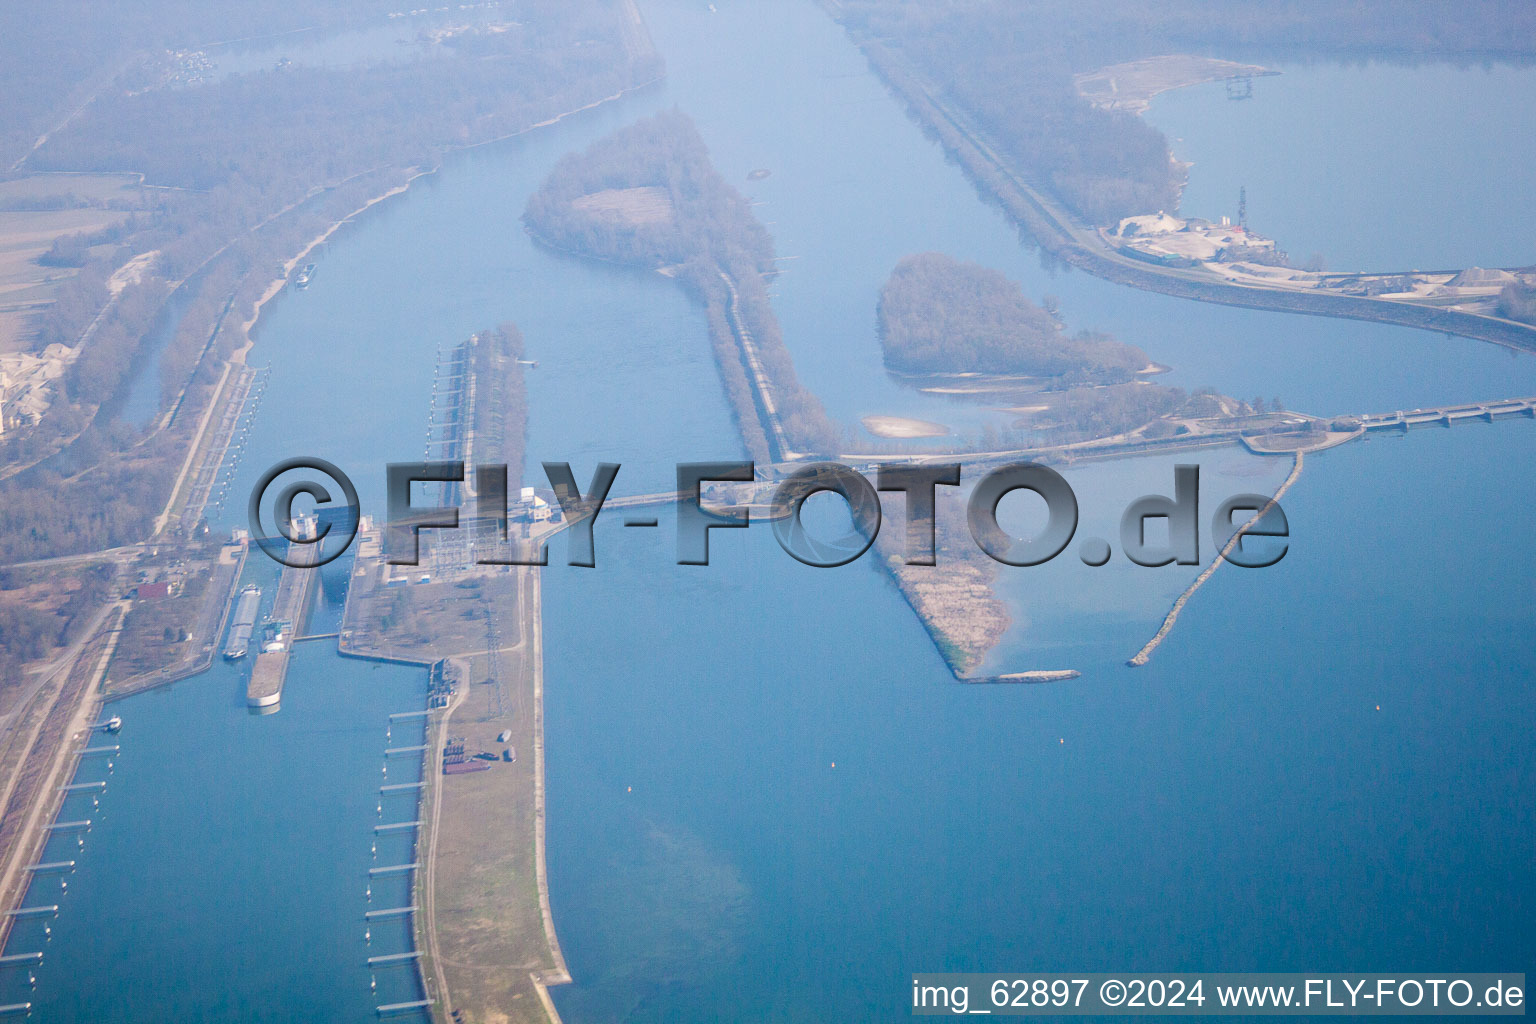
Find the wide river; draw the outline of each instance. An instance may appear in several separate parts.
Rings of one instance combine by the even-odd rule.
[[[1147,668],[1124,667],[1192,573],[1059,562],[1004,577],[1014,624],[990,668],[1076,667],[1082,679],[1045,688],[958,686],[905,602],[870,558],[836,571],[799,566],[761,529],[715,536],[711,567],[675,567],[671,532],[598,527],[598,570],[549,569],[544,590],[550,878],[556,924],[575,982],[553,993],[568,1022],[904,1019],[911,972],[951,970],[1506,970],[1536,955],[1532,779],[1536,612],[1534,425],[1522,419],[1373,440],[1312,457],[1285,503],[1294,539],[1278,567],[1217,572]],[[1536,393],[1536,361],[1491,346],[1404,329],[1185,303],[1046,268],[872,76],[858,52],[809,0],[717,4],[655,0],[641,5],[669,65],[667,84],[517,140],[464,154],[334,237],[308,291],[284,293],[261,320],[254,359],[273,366],[229,506],[279,457],[315,453],[350,470],[368,512],[382,508],[382,465],[421,453],[437,349],[505,319],[522,327],[531,358],[529,461],[620,462],[619,492],[660,490],[677,462],[741,456],[698,310],[666,279],[557,256],[531,244],[517,218],[557,158],[645,114],[677,105],[695,117],[721,171],[752,197],[786,258],[774,300],[801,377],[854,433],[869,413],[920,416],[976,432],[989,414],[904,390],[883,373],[873,323],[876,290],[901,256],[930,248],[1003,269],[1033,297],[1057,295],[1069,325],[1109,330],[1175,369],[1165,380],[1332,415]],[[91,832],[54,838],[46,857],[77,861],[73,874],[38,878],[27,904],[61,904],[58,918],[20,923],[6,952],[47,951],[40,967],[4,970],[0,1003],[29,999],[44,1022],[369,1021],[380,1003],[416,998],[412,971],[367,969],[366,957],[409,948],[404,927],[365,929],[363,911],[404,899],[367,872],[410,856],[405,841],[375,842],[373,825],[412,813],[378,786],[415,778],[382,755],[408,732],[387,718],[422,702],[422,672],[343,659],[319,641],[300,649],[277,715],[247,714],[242,670],[229,667],[119,704],[121,755],[85,762],[79,778],[110,782],[100,795],[72,796],[65,818],[92,817]],[[1247,185],[1254,228],[1341,268],[1529,264],[1533,168],[1465,110],[1531,108],[1531,70],[1284,66],[1239,104],[1212,86],[1161,96],[1149,113],[1194,165],[1185,210],[1214,217]],[[1109,524],[1130,495],[1171,488],[1172,458],[1074,470],[1086,522]],[[1289,466],[1220,449],[1197,454],[1212,497],[1273,487]],[[1383,118],[1419,109],[1436,144]],[[1338,139],[1375,138],[1328,164]]]

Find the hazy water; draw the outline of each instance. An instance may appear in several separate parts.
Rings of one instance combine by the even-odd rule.
[[[951,970],[1326,969],[1526,962],[1536,949],[1526,922],[1533,905],[1531,771],[1533,557],[1530,545],[1493,539],[1536,495],[1524,464],[1536,427],[1522,422],[1373,441],[1320,456],[1286,505],[1293,522],[1312,524],[1274,570],[1218,572],[1148,668],[1124,668],[1125,647],[1103,646],[1075,683],[1033,687],[956,686],[901,598],[868,564],[818,572],[792,562],[762,529],[717,540],[708,569],[671,567],[653,541],[623,534],[602,577],[552,573],[545,590],[552,897],[575,985],[555,996],[568,1021],[891,1020],[906,1018],[910,972]],[[1124,627],[1109,609],[1078,620],[1081,637]]]
[[[1067,562],[1039,583],[1082,680],[1062,687],[958,687],[909,610],[872,561],[823,572],[794,564],[762,529],[714,535],[715,566],[676,568],[671,527],[633,532],[600,522],[597,571],[550,570],[546,582],[551,883],[558,930],[578,983],[555,994],[568,1020],[877,1019],[900,1016],[909,972],[951,968],[1458,969],[1531,957],[1530,703],[1533,551],[1521,533],[1532,425],[1520,421],[1376,440],[1316,457],[1286,505],[1297,541],[1275,570],[1218,573],[1148,669],[1120,664],[1161,614],[1164,584],[1117,599],[1116,570],[1104,570],[1103,600],[1083,597],[1092,570]],[[528,194],[561,154],[674,101],[696,116],[722,170],[760,200],[791,268],[774,287],[797,368],[840,417],[931,408],[883,378],[873,331],[874,292],[901,254],[927,247],[986,262],[1062,300],[1072,326],[1105,326],[1178,368],[1177,380],[1333,412],[1530,392],[1531,360],[1421,332],[1208,307],[1110,287],[1078,273],[1051,277],[869,76],[862,60],[812,5],[650,3],[644,8],[673,75],[669,85],[523,140],[463,156],[334,238],[309,291],[284,293],[263,322],[254,356],[274,369],[234,494],[279,456],[316,453],[352,472],[368,512],[381,506],[384,462],[420,456],[436,350],[506,318],[521,324],[531,354],[529,461],[623,462],[618,491],[659,490],[676,461],[740,456],[699,314],[667,280],[540,252],[517,223]],[[278,715],[247,716],[240,671],[228,668],[122,704],[124,747],[56,923],[34,998],[40,1020],[373,1020],[361,920],[388,713],[420,704],[421,673],[348,661],[315,646],[299,655]],[[1152,461],[1125,475],[1102,466],[1073,477],[1087,500],[1168,471]],[[1235,486],[1250,471],[1224,453],[1213,458]],[[775,175],[748,186],[745,171],[762,165]]]
[[[1107,329],[1175,369],[1158,382],[1215,389],[1246,400],[1257,396],[1319,415],[1349,414],[1536,393],[1536,360],[1483,343],[1379,324],[1248,311],[1185,301],[1112,285],[1076,271],[1045,271],[1000,212],[980,200],[963,172],[908,118],[836,25],[811,4],[738,3],[716,9],[688,0],[653,0],[642,8],[668,63],[670,93],[698,122],[717,166],[755,200],[785,259],[772,291],[799,376],[854,431],[862,415],[892,413],[937,420],[973,436],[983,422],[1003,423],[1013,417],[913,392],[884,375],[875,326],[875,296],[899,258],[932,249],[1002,269],[1032,296],[1059,295],[1069,326]],[[1431,163],[1423,205],[1436,206],[1453,179],[1433,157],[1415,161],[1402,124],[1422,107],[1392,99],[1417,94],[1405,69],[1374,65],[1361,69],[1298,68],[1255,83],[1258,100],[1231,104],[1220,86],[1165,94],[1153,116],[1196,161],[1186,208],[1198,214],[1209,169],[1201,154],[1231,144],[1220,171],[1265,167],[1290,209],[1319,209],[1341,218],[1334,237],[1347,242],[1352,224],[1343,211],[1368,208],[1377,222],[1391,220],[1393,202],[1370,187],[1378,171],[1411,182],[1417,164]],[[987,661],[995,671],[1074,666],[1087,618],[1118,623],[1122,659],[1137,649],[1193,574],[1176,566],[1155,572],[1118,562],[1090,574],[1071,555],[1033,573],[1005,572],[1001,584],[1014,616],[1010,634]],[[1492,190],[1458,189],[1460,217],[1439,217],[1416,241],[1448,240],[1441,261],[1478,244],[1495,253],[1531,250],[1526,219],[1501,215],[1528,202],[1530,172],[1520,148],[1501,145],[1472,118],[1438,128],[1453,138],[1464,170],[1477,162],[1468,152],[1488,149]],[[1174,463],[1200,462],[1207,488],[1206,517],[1229,494],[1274,488],[1290,467],[1233,452],[1191,454],[1073,471],[1085,514],[1082,536],[1114,537],[1119,510],[1142,493],[1170,493]],[[1536,98],[1536,70],[1427,68],[1425,118],[1453,109],[1501,109]],[[1394,141],[1336,171],[1328,189],[1312,178],[1285,179],[1284,167],[1331,167],[1331,145],[1367,137]],[[1197,93],[1205,98],[1174,125],[1163,124],[1163,105]],[[1325,94],[1344,74],[1351,102],[1329,102]],[[746,180],[755,167],[773,172],[766,180]],[[1040,662],[1042,650],[1069,663]]]
[[[1307,316],[1269,314],[1185,301],[1108,284],[1078,271],[1045,271],[999,210],[981,201],[962,171],[928,140],[869,70],[865,58],[814,4],[752,0],[709,7],[693,0],[651,0],[641,6],[668,63],[670,93],[697,121],[718,167],[756,202],[785,258],[775,303],[798,373],[834,416],[856,427],[859,417],[874,413],[919,416],[973,433],[983,417],[967,407],[907,390],[885,376],[875,329],[877,291],[902,256],[931,249],[994,267],[1020,282],[1031,299],[1057,295],[1068,327],[1106,330],[1175,369],[1158,382],[1215,389],[1244,399],[1260,395],[1321,416],[1536,393],[1536,360],[1480,343],[1404,328]],[[1251,104],[1195,98],[1195,91],[1167,94],[1153,109],[1155,123],[1186,139],[1174,151],[1196,163],[1186,210],[1213,216],[1236,204],[1236,182],[1210,185],[1226,206],[1202,192],[1212,161],[1206,156],[1242,125],[1241,150],[1217,169],[1243,168],[1255,225],[1276,235],[1301,259],[1319,247],[1345,267],[1343,253],[1362,236],[1357,220],[1421,219],[1417,228],[1380,228],[1378,257],[1392,267],[1391,246],[1413,237],[1415,257],[1437,265],[1472,251],[1487,265],[1532,262],[1528,138],[1480,132],[1481,115],[1434,123],[1460,153],[1444,156],[1438,143],[1417,153],[1404,126],[1421,109],[1426,118],[1526,106],[1536,97],[1536,73],[1372,68],[1349,72],[1352,89],[1329,95],[1325,70],[1309,72],[1259,80]],[[1309,209],[1315,222],[1343,218],[1324,239],[1303,243],[1271,209]],[[1427,212],[1401,200],[1401,190],[1427,164]],[[1391,201],[1370,192],[1372,173],[1389,165],[1399,188]],[[1395,142],[1368,161],[1334,165],[1335,146],[1352,159],[1385,134]],[[1455,177],[1446,163],[1463,171],[1453,213],[1435,209]],[[1489,187],[1470,185],[1473,167],[1490,166]],[[1188,115],[1164,121],[1164,110],[1188,97]],[[1209,137],[1194,132],[1213,106],[1217,115]],[[755,167],[773,171],[765,181],[745,180]],[[1310,119],[1308,131],[1288,130]]]
[[[1495,65],[1477,67],[1274,63],[1255,57],[1282,74],[1254,79],[1252,99],[1230,102],[1221,83],[1168,92],[1154,99],[1147,118],[1168,134],[1176,157],[1193,163],[1182,208],[1186,215],[1215,219],[1224,214],[1236,218],[1239,190],[1246,185],[1250,226],[1279,242],[1298,264],[1318,252],[1329,269],[1386,271],[1528,266],[1536,262],[1536,191],[1530,187],[1530,163],[1536,152],[1530,121],[1530,99],[1536,92],[1536,68]]]
[[[35,992],[28,994],[24,969],[8,968],[0,976],[8,1002],[31,1000],[36,1018],[47,1021],[359,1021],[374,1014],[365,957],[412,947],[404,930],[375,929],[372,947],[363,940],[367,885],[388,713],[421,707],[425,684],[416,670],[337,659],[319,644],[299,646],[279,714],[254,716],[245,709],[245,673],[221,662],[203,677],[114,705],[125,726],[115,741],[123,748],[95,808],[89,796],[70,796],[61,817],[94,821],[62,893],[56,875],[37,879],[25,902],[62,907],[45,942],[42,919],[22,922],[7,944],[7,952],[44,951]],[[379,973],[380,1001],[415,999],[412,975],[397,969]],[[392,761],[389,782],[419,777],[417,766]],[[102,757],[84,761],[84,777],[106,770]],[[71,835],[50,840],[49,855],[75,843]],[[375,889],[376,899],[404,900],[404,894]]]
[[[183,317],[196,295],[199,281],[195,278],[168,296],[164,307],[145,336],[124,380],[122,396],[112,414],[141,429],[152,424],[162,405],[163,388],[160,370],[161,358],[167,345],[174,339]]]
[[[82,815],[73,796],[64,817],[94,817],[52,931],[32,994],[24,970],[0,972],[6,1002],[32,1000],[38,1019],[122,1021],[374,1020],[376,1005],[419,998],[413,969],[379,969],[373,993],[365,957],[412,948],[406,919],[372,925],[372,945],[364,942],[364,910],[408,903],[408,878],[374,880],[370,905],[368,867],[411,860],[408,836],[374,839],[374,824],[412,817],[411,796],[379,797],[379,784],[416,778],[414,765],[382,758],[385,747],[412,743],[401,727],[386,739],[388,714],[424,706],[424,675],[418,670],[339,658],[328,640],[299,648],[278,714],[252,717],[244,708],[245,667],[218,662],[209,674],[114,705],[124,720],[123,752],[97,814]],[[444,176],[420,180],[406,197],[380,207],[326,248],[312,288],[278,297],[258,330],[254,359],[273,367],[221,528],[238,524],[255,477],[280,458],[318,454],[354,477],[366,511],[382,514],[385,463],[422,457],[436,352],[504,319],[518,322],[539,365],[528,385],[575,424],[601,416],[602,434],[563,429],[549,416],[529,435],[530,456],[575,462],[579,477],[600,459],[625,462],[619,486],[638,492],[670,484],[675,453],[658,447],[680,423],[700,444],[682,458],[736,457],[741,448],[719,387],[701,316],[666,279],[553,256],[534,247],[518,221],[527,197],[560,155],[655,107],[653,95],[511,144],[457,158]],[[32,952],[43,939],[41,920],[18,927],[7,951]],[[254,553],[246,576],[273,592],[273,565]],[[337,613],[320,608],[315,631]],[[654,405],[633,402],[637,387]]]
[[[556,916],[576,983],[555,996],[568,1020],[893,1019],[905,1016],[906,977],[916,970],[1130,969],[1151,964],[1221,970],[1522,961],[1534,949],[1523,923],[1532,903],[1530,769],[1532,555],[1522,526],[1532,425],[1525,421],[1377,439],[1314,457],[1285,503],[1294,537],[1289,557],[1273,570],[1218,572],[1147,669],[1124,667],[1187,577],[1064,562],[1018,575],[1012,603],[1035,609],[1047,643],[1016,633],[993,660],[1045,653],[1085,672],[1071,685],[1009,688],[956,686],[892,585],[868,564],[817,572],[790,561],[762,529],[718,539],[711,568],[678,569],[654,537],[614,534],[601,577],[552,573],[546,589],[552,879]],[[898,257],[931,247],[1007,269],[1033,293],[1056,292],[1074,323],[1110,328],[1179,368],[1175,381],[1274,396],[1321,413],[1530,391],[1532,362],[1486,346],[1396,328],[1222,309],[1112,288],[1079,274],[1048,276],[863,72],[862,59],[808,7],[735,4],[718,11],[658,0],[644,9],[668,57],[672,91],[698,119],[718,163],[738,178],[759,165],[775,174],[749,186],[790,262],[774,290],[799,371],[839,416],[934,410],[881,377],[873,330],[873,294]],[[1085,500],[1167,488],[1171,458],[1069,473]],[[1223,451],[1197,458],[1230,490],[1272,487],[1286,467]],[[772,83],[760,117],[740,113],[751,83]]]

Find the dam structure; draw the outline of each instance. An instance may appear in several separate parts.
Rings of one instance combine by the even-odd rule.
[[[1366,431],[1396,430],[1405,432],[1414,427],[1434,425],[1448,427],[1457,422],[1477,420],[1491,422],[1496,418],[1513,416],[1536,417],[1536,396],[1497,401],[1418,409],[1381,414],[1366,414],[1358,418]]]

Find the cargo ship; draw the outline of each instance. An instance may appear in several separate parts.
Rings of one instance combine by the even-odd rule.
[[[247,685],[247,702],[251,708],[275,710],[280,702],[293,642],[304,628],[313,594],[312,582],[319,572],[313,563],[318,558],[321,545],[314,542],[318,535],[316,516],[297,517],[293,522],[294,536],[299,539],[288,544],[285,566],[282,570],[259,652],[256,657]]]
[[[262,592],[258,586],[252,584],[243,589],[238,598],[223,658],[231,661],[241,659],[247,656],[249,645],[259,609]]]

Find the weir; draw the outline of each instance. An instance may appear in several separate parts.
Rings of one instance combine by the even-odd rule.
[[[1368,414],[1359,418],[1366,431],[1394,430],[1406,431],[1416,426],[1437,425],[1450,426],[1457,422],[1475,420],[1490,422],[1497,418],[1516,416],[1536,418],[1536,396],[1508,399],[1501,401],[1434,407],[1380,414]]]

